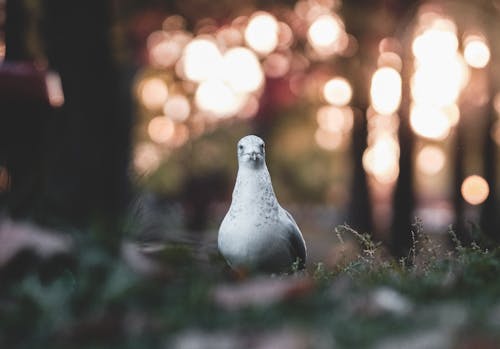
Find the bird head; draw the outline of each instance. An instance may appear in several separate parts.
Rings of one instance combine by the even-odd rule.
[[[249,135],[242,138],[238,143],[237,149],[238,155],[238,161],[240,166],[244,166],[254,168],[259,168],[265,164],[265,145],[264,141],[260,138],[253,135]]]

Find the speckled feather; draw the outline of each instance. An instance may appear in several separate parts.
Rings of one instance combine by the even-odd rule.
[[[218,245],[221,252],[231,267],[238,269],[253,270],[276,273],[290,270],[292,264],[298,259],[300,267],[304,267],[306,256],[306,250],[305,243],[299,228],[290,214],[280,206],[276,198],[269,173],[265,161],[264,142],[256,136],[245,136],[238,144],[238,154],[239,168],[230,208],[221,225],[219,231]]]

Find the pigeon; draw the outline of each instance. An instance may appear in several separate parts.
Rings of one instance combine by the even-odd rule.
[[[249,135],[242,138],[237,144],[238,166],[238,172],[230,207],[219,228],[218,241],[219,250],[228,263],[230,267],[238,271],[249,272],[259,272],[275,274],[292,271],[294,265],[299,269],[304,269],[306,260],[306,245],[300,230],[292,216],[280,206],[275,195],[265,160],[265,144],[262,139],[254,135]]]

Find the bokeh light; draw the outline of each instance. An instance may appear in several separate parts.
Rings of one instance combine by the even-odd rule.
[[[499,145],[500,147],[500,123],[498,120],[494,122],[490,131],[490,135],[498,147]]]
[[[389,67],[393,68],[399,72],[403,68],[403,64],[402,60],[400,56],[394,52],[382,52],[379,56],[377,60],[377,66],[382,67]]]
[[[430,176],[436,175],[438,173],[443,169],[446,161],[446,157],[442,149],[437,146],[427,145],[422,148],[418,153],[416,160],[418,170],[423,173]]]
[[[175,121],[181,122],[186,120],[189,116],[191,111],[191,107],[189,101],[186,96],[179,94],[171,95],[167,100],[163,108],[163,113],[164,111],[165,116]]]
[[[481,36],[475,35],[471,35],[465,39],[464,56],[465,60],[470,67],[479,68],[483,68],[487,65],[489,61],[491,56],[489,47],[485,41]]]
[[[317,121],[320,128],[330,132],[347,132],[351,130],[353,125],[353,113],[351,108],[347,107],[341,108],[333,106],[324,106],[319,108],[317,112]]]
[[[396,140],[391,137],[387,136],[378,138],[374,144],[365,150],[362,160],[364,169],[369,173],[379,182],[385,184],[393,183],[397,178],[399,174],[399,146]]]
[[[242,97],[235,94],[235,92],[226,84],[222,81],[218,80],[209,80],[201,83],[196,90],[195,98],[195,102],[199,109],[203,111],[209,112],[219,117],[228,117],[233,115],[238,112],[243,105],[244,101]]]
[[[147,108],[153,110],[157,109],[162,108],[166,101],[168,97],[168,88],[166,84],[162,79],[153,77],[145,80],[139,85],[139,93],[142,104]]]
[[[421,62],[434,62],[437,60],[448,60],[454,55],[458,47],[458,39],[456,35],[456,27],[453,22],[447,19],[436,19],[430,28],[424,30],[421,34],[417,35],[412,44],[412,52],[416,59]]]
[[[497,92],[493,98],[493,106],[497,114],[500,114],[500,92]]]
[[[371,83],[370,93],[372,106],[375,111],[383,115],[389,115],[395,112],[399,107],[401,100],[401,89],[402,81],[399,72],[392,68],[386,67],[378,69],[373,75]]]
[[[158,168],[161,160],[161,157],[157,148],[151,143],[144,142],[137,145],[134,150],[133,162],[135,170],[139,175],[145,175],[154,171]]]
[[[243,43],[243,36],[241,32],[237,29],[231,26],[225,26],[217,31],[216,36],[217,41],[221,43],[224,47],[230,47],[241,46]]]
[[[285,55],[281,53],[272,53],[264,60],[263,67],[266,75],[272,78],[277,78],[285,76],[289,72],[290,68],[290,59]]]
[[[185,18],[179,15],[172,15],[170,16],[169,16],[163,21],[162,26],[163,30],[167,32],[175,31],[179,31],[185,28],[186,24],[186,22]]]
[[[441,140],[445,139],[449,135],[451,124],[450,120],[446,113],[441,109],[435,107],[418,104],[420,105],[412,105],[410,113],[410,124],[414,132],[419,135],[428,139]]]
[[[249,49],[241,47],[237,47],[229,50],[223,55],[223,80],[237,93],[248,93],[256,91],[262,86],[264,79],[262,68],[255,54]]]
[[[198,38],[193,40],[185,47],[183,56],[184,72],[188,79],[197,82],[201,82],[213,78],[219,77],[222,67],[222,55],[214,41],[207,38]]]
[[[47,91],[49,102],[52,107],[61,107],[64,103],[64,96],[61,79],[59,74],[54,72],[50,72],[45,75],[45,80]]]
[[[342,133],[338,132],[333,132],[320,128],[315,131],[315,140],[319,147],[325,150],[331,151],[339,149],[343,142],[343,137]]]
[[[162,31],[158,31],[150,34],[147,41],[147,44],[149,52],[149,57],[152,64],[157,66],[166,68],[173,65],[178,60],[181,55],[182,51],[182,47],[180,43],[176,40],[172,40],[167,33]]]
[[[294,41],[294,37],[293,32],[289,25],[287,23],[283,22],[279,22],[278,25],[279,25],[278,36],[278,49],[283,50],[287,49],[291,46]]]
[[[148,127],[148,133],[151,139],[152,140],[157,143],[165,143],[169,141],[174,134],[175,129],[175,125],[173,121],[169,119],[164,116],[157,116],[150,120]]]
[[[417,68],[410,82],[411,86],[411,91],[413,99],[418,103],[432,104],[438,106],[443,106],[455,103],[459,96],[462,88],[468,81],[468,73],[467,68],[459,55],[449,56],[448,61],[437,61],[431,64],[421,65],[417,65]]]
[[[410,123],[413,130],[417,135],[430,139],[443,140],[449,135],[451,128],[458,123],[460,116],[460,111],[457,104],[463,89],[467,84],[470,78],[470,71],[458,50],[457,26],[451,19],[442,17],[435,12],[424,12],[419,19],[420,27],[412,45],[412,50],[415,58],[414,67],[414,72],[410,80],[412,103],[410,114]]]
[[[249,47],[250,47],[258,53],[264,55],[271,53],[278,45],[278,32],[279,28],[278,23],[275,17],[267,12],[259,11],[251,17],[244,33],[245,40]]]
[[[346,79],[339,77],[335,77],[326,82],[323,88],[323,95],[326,101],[331,104],[337,106],[343,106],[347,105],[350,101],[352,97],[352,88],[350,84]]]
[[[460,119],[460,110],[457,104],[452,104],[441,108],[443,112],[447,115],[447,116],[449,120],[451,128],[452,127],[457,125]]]
[[[6,46],[4,41],[0,39],[0,63],[4,62],[6,50]]]
[[[260,105],[259,101],[257,97],[253,95],[249,95],[246,101],[243,106],[238,113],[238,117],[245,119],[253,117],[256,115],[259,109]]]
[[[489,186],[486,180],[480,176],[476,175],[473,175],[466,178],[463,182],[461,188],[461,192],[463,197],[465,201],[472,205],[478,205],[484,202],[487,198],[489,194]]]
[[[188,141],[190,133],[188,128],[186,125],[182,124],[175,124],[175,131],[173,135],[169,141],[169,145],[173,147],[180,147],[186,143]]]
[[[331,14],[324,14],[315,19],[308,29],[307,37],[311,46],[318,51],[329,50],[336,45],[344,33],[344,25],[340,18]]]

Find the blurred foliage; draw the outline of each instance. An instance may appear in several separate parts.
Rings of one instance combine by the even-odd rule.
[[[340,263],[332,269],[320,263],[308,275],[239,280],[234,278],[216,254],[200,263],[195,249],[181,245],[171,245],[156,252],[153,258],[162,271],[147,276],[135,268],[131,260],[109,253],[87,237],[79,239],[76,250],[68,257],[72,262],[56,263],[60,268],[52,268],[49,274],[42,272],[49,260],[34,262],[35,267],[11,279],[3,279],[0,294],[0,346],[6,348],[184,348],[176,344],[183,335],[189,336],[193,330],[203,333],[205,340],[215,333],[224,338],[256,336],[278,332],[285,326],[316,334],[318,343],[327,343],[333,339],[338,348],[362,348],[391,341],[410,340],[414,337],[425,341],[430,331],[437,331],[454,346],[477,337],[496,342],[500,328],[500,284],[495,281],[500,272],[500,250],[487,250],[476,242],[470,246],[455,245],[453,250],[439,258],[426,257],[425,261],[409,260],[396,261],[379,258],[378,250],[384,247],[369,241],[368,235],[361,235],[345,227],[337,227],[343,238],[359,240],[363,252],[353,260]],[[226,291],[243,298],[237,308],[227,308],[213,296],[223,286]],[[252,293],[270,295],[269,285],[278,285],[274,302],[259,296],[246,305],[244,287],[252,287]],[[420,231],[414,241],[415,257],[420,259],[425,252],[418,242],[425,239]],[[201,349],[209,346],[201,339]]]
[[[316,125],[314,109],[307,105],[297,105],[292,109],[286,109],[272,116],[272,126],[268,127],[269,134],[263,136],[266,143],[266,161],[272,177],[274,188],[281,201],[287,202],[344,204],[347,200],[352,162],[346,144],[340,151],[330,152],[319,148],[314,139],[314,132]],[[236,151],[236,144],[241,137],[255,132],[255,122],[229,121],[222,127],[218,127],[196,138],[191,139],[182,147],[166,156],[159,168],[148,176],[140,178],[141,187],[174,198],[185,198],[186,191],[193,178],[215,181],[215,177],[222,181],[220,188],[223,192],[213,196],[220,200],[229,200],[238,169]],[[199,194],[210,190],[210,184],[207,185]]]

